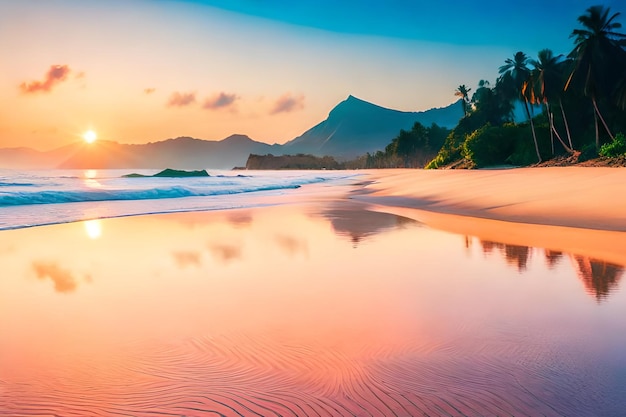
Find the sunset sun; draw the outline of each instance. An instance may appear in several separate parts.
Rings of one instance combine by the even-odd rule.
[[[87,130],[83,135],[83,139],[88,143],[92,143],[96,141],[97,137],[97,136],[96,132],[92,130]]]

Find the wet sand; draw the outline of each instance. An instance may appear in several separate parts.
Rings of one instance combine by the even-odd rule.
[[[480,213],[488,198],[472,202],[473,211],[444,214],[471,205],[463,200],[456,207],[425,203],[427,184],[411,185],[424,174],[419,171],[369,171],[358,185],[306,187],[264,200],[264,208],[127,217],[0,232],[0,362],[0,415],[166,415],[189,416],[218,415],[346,416],[463,415],[619,415],[626,405],[622,381],[626,378],[626,293],[621,288],[626,262],[621,252],[623,232],[478,219],[467,215]],[[458,190],[462,177],[445,173],[432,180]],[[502,179],[473,177],[473,185],[496,188]],[[527,200],[541,200],[529,192]]]
[[[415,219],[437,229],[509,244],[545,248],[551,250],[582,254],[626,266],[626,174],[626,169],[609,168],[556,167],[552,168],[465,171],[453,170],[376,170],[368,172],[368,179],[372,181],[356,192],[354,199],[378,206],[378,210],[389,212]]]

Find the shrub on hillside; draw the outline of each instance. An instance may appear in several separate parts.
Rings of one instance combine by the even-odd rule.
[[[623,133],[618,133],[614,138],[612,142],[602,145],[599,152],[600,155],[606,157],[616,157],[621,156],[626,154],[626,138]]]
[[[445,139],[444,142],[436,156],[424,167],[427,169],[437,169],[459,159],[462,157],[461,152],[462,144],[465,138],[465,135],[459,136],[456,132],[452,131]]]
[[[530,125],[526,123],[512,126],[510,133],[515,144],[513,152],[505,161],[511,164],[518,166],[525,166],[537,163],[538,161]],[[543,161],[550,159],[552,156],[551,150],[549,129],[548,125],[544,124],[535,126],[535,130],[540,154]]]
[[[508,124],[501,127],[495,127],[487,124],[469,135],[463,145],[463,155],[477,167],[482,167],[505,163],[506,159],[511,155],[515,147],[516,136],[515,133],[516,126]]]

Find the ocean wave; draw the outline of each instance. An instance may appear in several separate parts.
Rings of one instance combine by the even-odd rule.
[[[37,185],[32,183],[28,183],[8,182],[4,182],[0,181],[0,187],[12,187],[31,186],[35,186]]]
[[[132,200],[166,199],[188,197],[202,197],[218,195],[234,194],[285,189],[292,189],[299,188],[301,184],[291,183],[285,184],[271,184],[244,186],[227,188],[217,188],[213,187],[204,189],[181,186],[162,187],[137,190],[51,190],[36,192],[0,192],[0,207],[42,204],[52,204],[107,201]]]

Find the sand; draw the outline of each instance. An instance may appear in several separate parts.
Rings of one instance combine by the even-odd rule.
[[[536,247],[575,253],[626,266],[626,169],[612,168],[553,167],[549,168],[462,171],[456,170],[367,170],[367,179],[371,181],[355,194],[354,199],[376,205],[382,210],[410,217],[423,222],[434,228],[504,243]]]
[[[387,172],[380,170],[370,172],[369,177],[376,182],[366,187],[370,196],[385,204],[416,208],[436,212],[524,223],[618,231],[626,231],[626,170],[615,168],[554,167],[548,168],[462,171],[452,170],[395,170]]]
[[[117,218],[4,231],[0,240],[0,335],[0,393],[0,414],[13,415],[237,415],[347,416],[360,415],[619,415],[624,408],[623,389],[616,383],[625,373],[626,293],[619,289],[626,264],[626,238],[620,217],[622,170],[575,169],[472,171],[367,170],[351,184],[317,184],[254,198],[259,207]]]

